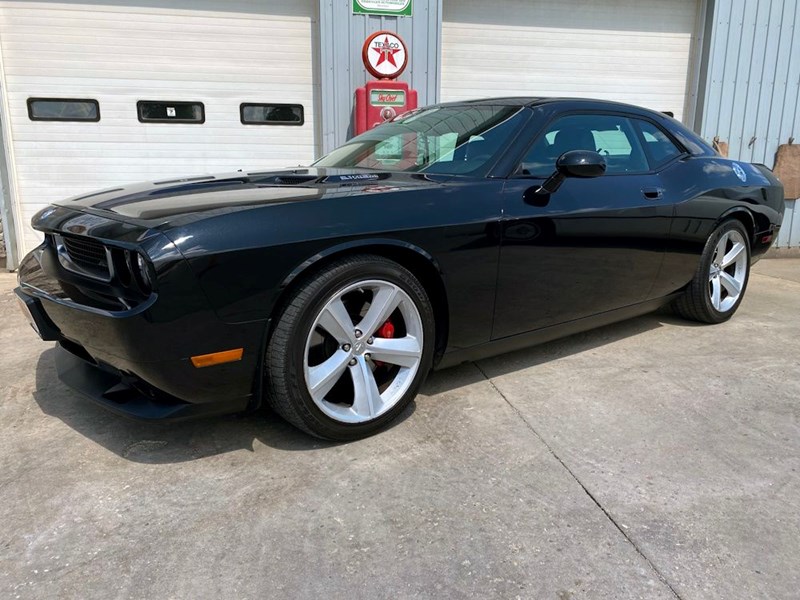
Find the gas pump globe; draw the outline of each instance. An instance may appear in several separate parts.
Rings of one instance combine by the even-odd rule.
[[[355,100],[356,117],[355,122],[355,131],[357,135],[393,119],[397,115],[416,108],[418,104],[417,91],[410,88],[408,84],[395,79],[402,74],[408,63],[407,47],[400,37],[390,31],[379,31],[366,38],[362,51],[362,59],[366,68],[370,74],[377,78],[356,89]]]

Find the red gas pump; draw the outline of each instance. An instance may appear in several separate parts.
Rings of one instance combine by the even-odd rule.
[[[407,83],[394,80],[404,71],[408,61],[406,46],[400,37],[390,31],[379,31],[369,36],[365,42],[362,51],[362,59],[367,70],[378,79],[356,89],[355,98],[355,134],[360,134],[380,124],[391,120],[397,115],[416,108],[418,104],[417,91],[410,88]]]

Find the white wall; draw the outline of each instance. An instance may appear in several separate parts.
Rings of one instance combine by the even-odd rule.
[[[661,111],[672,111],[679,120],[684,116],[692,77],[693,39],[697,32],[697,0],[606,0],[590,2],[583,0],[496,0],[445,0],[442,33],[442,101],[449,101],[496,96],[551,96],[588,97],[626,102]]]
[[[16,182],[16,204],[23,251],[31,249],[40,238],[29,226],[31,215],[54,200],[131,182],[190,174],[287,166],[311,162],[318,152],[316,53],[316,4],[315,0],[227,1],[111,0],[106,2],[3,2],[0,6],[0,35]],[[28,96],[94,98],[100,102],[101,120],[97,123],[68,123],[31,121],[26,113]],[[144,124],[137,121],[137,100],[191,100],[205,103],[206,124]],[[240,102],[286,102],[305,105],[305,126],[243,126],[238,118]]]

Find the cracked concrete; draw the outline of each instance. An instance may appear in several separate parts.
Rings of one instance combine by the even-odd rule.
[[[63,387],[54,375],[52,345],[36,340],[15,305],[12,275],[0,275],[0,377],[0,596],[12,598],[280,598],[791,598],[800,586],[796,560],[800,552],[800,374],[800,260],[764,260],[756,267],[741,311],[730,323],[712,327],[696,326],[665,315],[647,316],[535,348],[433,374],[420,397],[395,426],[372,439],[344,445],[327,444],[304,436],[268,413],[167,425],[137,424],[106,413]]]

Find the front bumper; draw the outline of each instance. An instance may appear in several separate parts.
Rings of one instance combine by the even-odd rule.
[[[58,375],[63,383],[98,404],[111,411],[124,416],[141,420],[173,421],[205,416],[227,414],[246,410],[249,405],[249,397],[243,397],[239,399],[200,403],[185,402],[151,388],[135,377],[117,370],[107,365],[93,364],[68,351],[64,346],[59,345],[56,350],[55,364]]]
[[[210,308],[191,271],[183,260],[170,266],[159,295],[130,310],[112,311],[81,305],[69,297],[69,286],[62,286],[58,263],[48,259],[47,248],[40,247],[24,258],[20,267],[20,286],[15,291],[34,328],[43,339],[59,342],[58,375],[66,384],[115,412],[141,419],[176,419],[194,416],[237,412],[257,406],[260,395],[262,345],[266,328],[264,322],[232,324],[222,322]],[[197,369],[190,357],[233,349],[244,348],[241,360]]]

